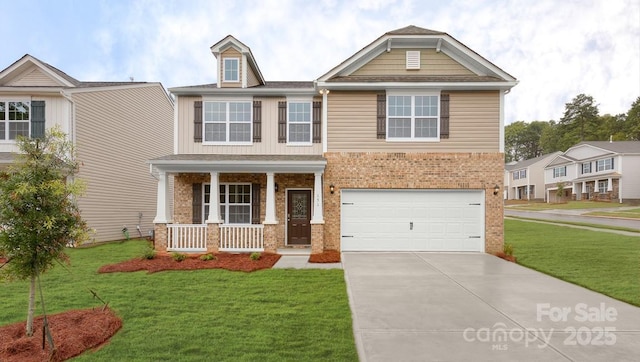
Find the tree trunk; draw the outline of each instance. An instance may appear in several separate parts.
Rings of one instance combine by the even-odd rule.
[[[28,313],[26,327],[26,335],[29,337],[33,336],[34,331],[33,330],[33,326],[35,306],[35,297],[36,281],[36,277],[32,276],[31,278],[29,300]]]

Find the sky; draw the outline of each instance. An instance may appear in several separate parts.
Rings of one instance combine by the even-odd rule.
[[[0,8],[13,10],[4,13],[0,28],[4,46],[0,51],[0,69],[4,69],[27,53],[82,81],[127,81],[132,77],[137,81],[160,82],[167,88],[216,82],[216,63],[209,47],[230,34],[250,47],[266,81],[314,80],[387,32],[410,25],[445,32],[518,79],[519,83],[505,98],[505,122],[560,120],[566,105],[577,95],[583,93],[593,97],[602,115],[626,113],[640,94],[640,0],[515,0],[511,1],[455,0],[245,0],[21,0],[18,8],[14,0],[0,0]]]

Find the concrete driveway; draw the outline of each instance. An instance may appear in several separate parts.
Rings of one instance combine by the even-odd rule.
[[[637,361],[640,354],[640,308],[622,302],[486,254],[465,253],[355,253],[344,252],[342,256],[353,319],[357,347],[361,361],[627,361]]]

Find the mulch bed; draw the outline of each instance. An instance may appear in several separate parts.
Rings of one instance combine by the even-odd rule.
[[[145,270],[151,273],[168,270],[187,270],[210,269],[224,269],[234,271],[252,272],[253,271],[272,268],[275,263],[279,260],[280,255],[271,253],[261,253],[261,257],[257,260],[252,260],[249,254],[240,254],[222,253],[214,254],[217,259],[204,261],[200,259],[200,255],[189,255],[184,261],[175,261],[170,254],[163,253],[158,255],[153,259],[147,259],[137,258],[119,263],[102,266],[98,271],[100,273],[125,272],[132,272]]]
[[[339,263],[341,260],[340,252],[335,250],[325,250],[321,253],[311,254],[309,258],[309,263]]]
[[[47,318],[53,339],[55,350],[52,356],[50,347],[47,342],[43,351],[42,346],[42,330],[43,320],[42,316],[34,318],[34,334],[31,338],[25,335],[26,321],[0,327],[0,361],[6,362],[21,361],[63,361],[79,355],[88,350],[97,348],[106,343],[122,326],[122,321],[110,309],[101,307],[96,309],[75,310],[48,316]]]
[[[503,252],[498,252],[494,255],[505,260],[512,262],[517,263],[517,259],[516,257],[512,255],[508,255]]]

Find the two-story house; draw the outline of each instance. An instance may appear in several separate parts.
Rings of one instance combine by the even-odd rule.
[[[572,147],[562,154],[555,157],[545,168],[545,186],[548,197],[548,202],[557,202],[569,200],[588,200],[611,201],[635,201],[640,200],[640,141],[585,141]],[[563,189],[559,196],[558,188],[561,184]]]
[[[386,33],[315,80],[307,82],[266,81],[249,47],[231,35],[211,46],[217,68],[217,83],[170,88],[176,99],[174,153],[148,161],[159,180],[156,219],[156,247],[163,250],[190,251],[274,251],[287,247],[309,247],[314,252],[330,249],[349,251],[382,251],[387,250],[496,252],[503,249],[503,213],[502,204],[504,95],[517,83],[516,79],[446,33],[411,26]],[[167,185],[174,180],[173,193]]]
[[[544,169],[548,162],[563,152],[557,152],[505,165],[505,180],[504,185],[505,195],[505,199],[510,200],[546,200],[546,192],[544,174]]]
[[[173,103],[160,83],[128,82],[79,81],[60,70],[30,55],[26,55],[0,72],[0,168],[11,164],[18,149],[16,142],[17,136],[38,137],[44,135],[45,130],[56,125],[60,127],[74,143],[81,166],[77,176],[87,183],[86,193],[77,200],[81,212],[89,227],[95,230],[93,237],[95,241],[121,240],[127,237],[122,230],[126,227],[130,236],[147,236],[154,226],[152,222],[155,215],[156,197],[155,192],[157,181],[150,176],[146,160],[172,151],[173,133]]]

